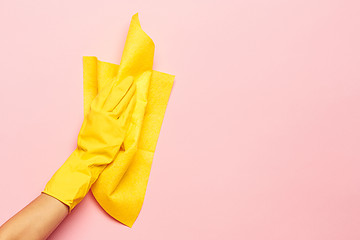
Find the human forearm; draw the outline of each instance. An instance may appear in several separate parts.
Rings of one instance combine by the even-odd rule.
[[[19,240],[23,239],[32,240],[39,240],[46,239],[56,228],[63,220],[68,214],[68,206],[64,204],[58,200],[46,194],[43,193],[35,199],[19,212],[11,218],[5,223],[0,227],[0,240]]]

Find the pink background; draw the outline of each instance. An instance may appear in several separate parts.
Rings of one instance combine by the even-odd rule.
[[[144,205],[137,221],[132,229],[118,223],[106,214],[89,193],[83,201],[53,234],[49,239],[176,239],[317,240],[360,239],[360,106],[360,3],[355,0],[309,0],[175,1],[162,0],[146,1],[11,1],[0,1],[0,70],[1,74],[0,103],[0,160],[0,225],[38,195],[52,175],[75,148],[76,138],[83,119],[82,70],[82,56],[97,56],[100,60],[119,63],[131,17],[138,11],[142,27],[152,38],[156,45],[154,69],[176,75],[175,81],[158,143]]]

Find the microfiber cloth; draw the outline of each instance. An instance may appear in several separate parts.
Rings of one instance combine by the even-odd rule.
[[[105,211],[114,218],[127,226],[132,227],[140,212],[144,199],[155,150],[161,127],[173,84],[175,76],[173,75],[153,70],[153,63],[155,46],[153,41],[141,28],[137,12],[132,17],[120,64],[116,64],[100,61],[95,56],[83,56],[83,63],[84,111],[85,117],[89,111],[91,103],[108,80],[117,75],[124,78],[128,76],[134,77],[136,85],[137,102],[132,116],[131,123],[126,138],[119,154],[102,172],[96,182],[92,185],[91,190],[95,198]]]

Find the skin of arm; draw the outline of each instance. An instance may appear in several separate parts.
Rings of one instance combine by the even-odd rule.
[[[42,193],[25,207],[6,222],[0,227],[0,240],[20,240],[24,239],[31,240],[42,240],[47,238],[67,216],[69,212],[69,207],[60,201],[55,198],[44,193]]]

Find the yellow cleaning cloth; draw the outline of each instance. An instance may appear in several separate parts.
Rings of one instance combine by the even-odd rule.
[[[91,188],[92,192],[96,199],[105,211],[120,222],[130,227],[133,225],[141,209],[144,199],[154,154],[162,123],[175,76],[153,70],[152,71],[155,45],[152,40],[141,28],[137,12],[132,17],[120,65],[100,61],[95,57],[83,57],[84,87],[84,113],[86,117],[91,104],[97,94],[110,79],[117,75],[120,78],[133,77],[136,84],[136,104],[131,119],[131,123],[124,141],[124,148],[110,164],[105,168]]]

